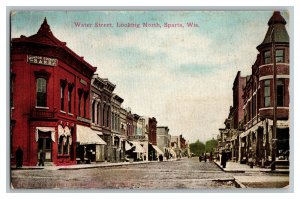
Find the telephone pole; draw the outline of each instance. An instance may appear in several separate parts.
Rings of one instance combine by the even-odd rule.
[[[276,170],[276,166],[275,164],[276,160],[277,148],[277,77],[276,58],[276,52],[275,39],[274,22],[273,22],[271,34],[272,45],[273,69],[273,122],[272,141],[272,160],[271,169],[272,171]]]

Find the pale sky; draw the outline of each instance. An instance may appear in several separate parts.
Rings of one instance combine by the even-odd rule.
[[[11,34],[13,38],[23,35],[29,36],[35,34],[46,16],[53,34],[60,40],[67,42],[67,46],[92,65],[98,67],[97,72],[102,78],[107,78],[116,85],[115,93],[124,99],[123,107],[130,107],[133,112],[143,116],[156,117],[159,126],[169,126],[171,136],[181,134],[191,142],[198,140],[205,142],[218,134],[218,129],[224,127],[224,121],[229,112],[229,108],[232,104],[232,87],[237,71],[241,71],[243,76],[251,74],[251,67],[255,61],[258,52],[256,48],[263,40],[268,28],[267,22],[274,11],[143,11],[139,12],[119,11],[106,12],[102,11],[33,11],[29,12],[20,11],[11,13]],[[142,23],[160,23],[162,28],[136,28],[116,27],[116,23],[134,23],[142,25]],[[113,27],[102,28],[90,27],[76,27],[75,22],[95,24],[96,23],[111,23]],[[185,27],[171,28],[164,28],[164,23],[174,24],[182,23]],[[189,28],[185,24],[189,22],[197,23],[199,27]],[[288,12],[281,12],[288,23]]]

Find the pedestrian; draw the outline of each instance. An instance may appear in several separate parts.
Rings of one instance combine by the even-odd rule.
[[[221,156],[221,164],[223,168],[226,168],[227,156],[226,152],[223,150]]]
[[[199,156],[199,162],[203,161],[202,160],[202,156],[200,154]]]
[[[163,155],[161,153],[159,156],[159,161],[163,161]]]
[[[19,146],[16,151],[16,168],[21,168],[23,163],[23,152],[21,148],[19,147],[21,146]]]
[[[206,163],[207,160],[206,151],[204,154],[204,160]]]
[[[38,166],[44,166],[45,157],[45,153],[41,148],[40,153],[39,162]]]

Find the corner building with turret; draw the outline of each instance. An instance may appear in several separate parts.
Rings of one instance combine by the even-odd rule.
[[[247,77],[245,86],[243,89],[243,108],[244,116],[243,120],[244,132],[239,137],[239,162],[246,162],[253,161],[255,165],[263,167],[272,165],[272,154],[274,149],[276,156],[275,163],[280,165],[280,162],[288,162],[289,152],[289,106],[290,102],[289,93],[290,74],[289,43],[289,36],[285,27],[286,22],[279,11],[275,11],[268,22],[268,30],[261,44],[257,46],[258,54],[255,62],[252,66],[252,74]],[[277,110],[276,137],[274,137],[273,130],[274,102],[275,94],[277,98]],[[276,88],[276,92],[273,91],[274,79],[273,72],[275,66],[276,70],[276,80],[277,84]]]

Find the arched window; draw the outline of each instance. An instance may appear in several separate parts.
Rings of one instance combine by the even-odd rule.
[[[41,107],[45,107],[47,106],[46,102],[47,96],[47,82],[45,78],[37,78],[36,85],[36,105]]]

